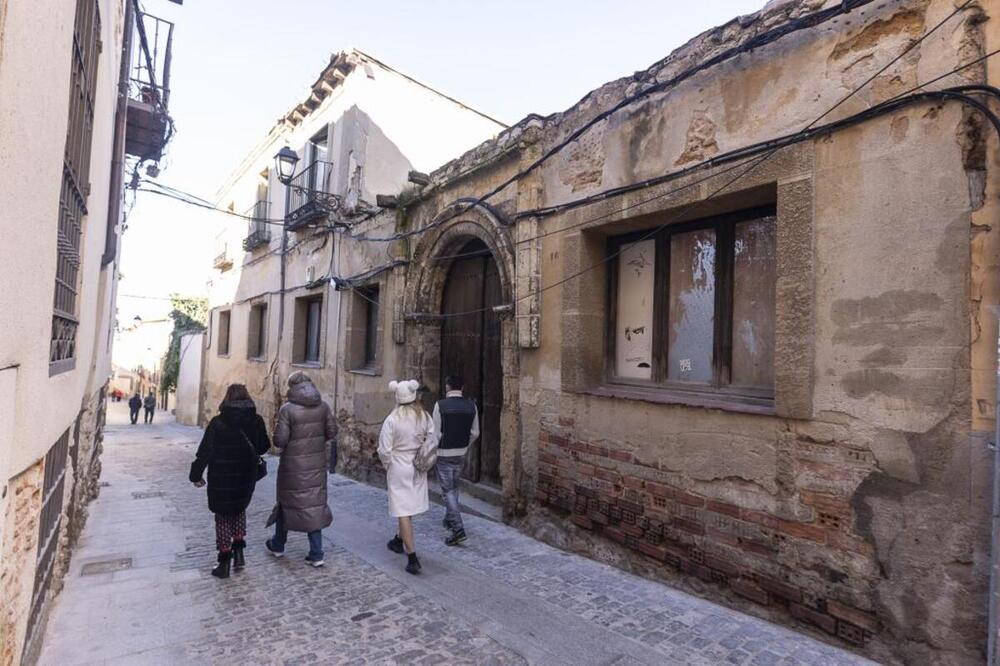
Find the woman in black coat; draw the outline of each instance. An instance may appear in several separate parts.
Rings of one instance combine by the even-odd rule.
[[[246,510],[251,500],[256,485],[259,456],[268,451],[270,444],[264,420],[257,414],[255,405],[244,384],[231,384],[220,407],[220,414],[212,418],[206,429],[190,471],[190,480],[197,487],[204,487],[203,473],[208,467],[208,506],[215,515],[218,564],[211,574],[222,579],[229,577],[231,565],[238,571],[245,567]]]

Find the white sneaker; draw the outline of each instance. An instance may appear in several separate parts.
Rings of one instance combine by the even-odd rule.
[[[323,567],[325,563],[323,559],[316,560],[312,560],[308,559],[305,560],[307,564],[317,568]]]
[[[272,549],[270,538],[265,542],[265,546],[269,553],[276,558],[281,558],[285,555],[283,551],[277,551]]]

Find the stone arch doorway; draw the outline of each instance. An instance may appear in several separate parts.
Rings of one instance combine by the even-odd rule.
[[[470,447],[464,476],[470,481],[500,487],[502,483],[501,462],[501,413],[503,404],[502,331],[500,316],[492,308],[503,304],[503,290],[498,266],[490,250],[482,240],[474,238],[459,246],[455,258],[448,270],[442,290],[441,304],[440,365],[440,385],[443,392],[446,377],[453,374],[461,376],[465,383],[465,395],[476,401],[480,414],[481,437]]]

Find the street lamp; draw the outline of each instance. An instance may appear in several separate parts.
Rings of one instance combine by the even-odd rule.
[[[296,166],[299,160],[298,154],[292,149],[285,145],[274,157],[274,162],[279,181],[283,184],[288,185],[294,174]]]

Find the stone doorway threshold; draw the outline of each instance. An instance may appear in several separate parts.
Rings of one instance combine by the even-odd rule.
[[[502,522],[502,494],[500,489],[494,486],[483,484],[474,484],[462,479],[460,490],[460,505],[463,512],[496,522]],[[435,503],[443,505],[443,500],[438,483],[433,474],[428,476],[430,497]]]

